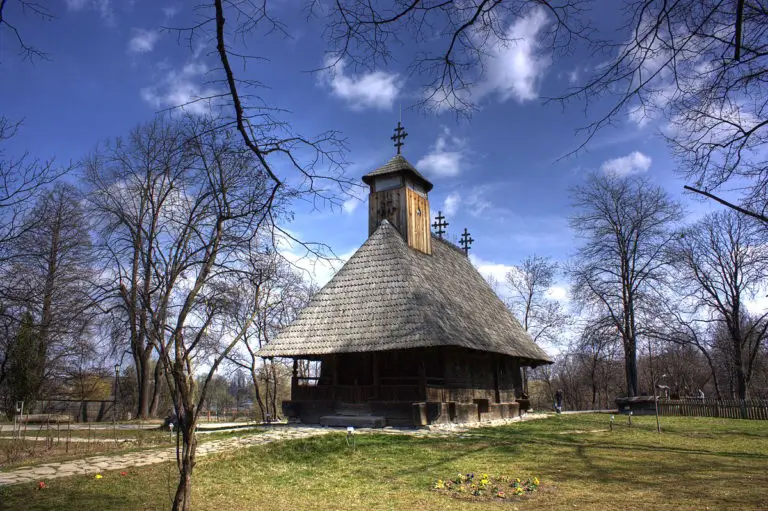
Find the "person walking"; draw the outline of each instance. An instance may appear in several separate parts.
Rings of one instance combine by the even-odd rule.
[[[555,410],[559,415],[562,411],[563,393],[562,389],[558,389],[555,394]]]

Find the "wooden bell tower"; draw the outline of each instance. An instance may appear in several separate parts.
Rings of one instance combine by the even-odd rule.
[[[362,177],[363,181],[370,186],[369,205],[369,237],[385,218],[390,223],[399,231],[410,247],[431,255],[430,213],[428,195],[433,185],[416,170],[400,153],[403,144],[402,140],[407,136],[399,121],[393,138],[398,153],[386,165]]]

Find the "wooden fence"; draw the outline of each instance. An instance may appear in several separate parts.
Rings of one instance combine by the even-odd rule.
[[[706,417],[741,418],[759,420],[768,420],[768,400],[748,400],[743,402],[739,400],[726,400],[690,398],[675,400],[658,399],[659,414],[663,416],[687,416]]]

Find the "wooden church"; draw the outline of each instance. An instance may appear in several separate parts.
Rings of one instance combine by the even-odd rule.
[[[399,153],[404,134],[399,122],[395,137],[397,153],[386,165],[365,175],[362,179],[370,187],[368,239],[300,314],[297,319],[259,353],[262,357],[294,358],[291,400],[283,402],[283,414],[290,420],[333,426],[421,426],[434,423],[465,422],[516,416],[529,405],[522,398],[521,368],[551,363],[549,358],[532,340],[467,258],[469,240],[465,228],[464,250],[442,239],[442,217],[434,224],[440,235],[431,234],[428,194],[434,186]],[[320,361],[319,375],[303,378],[296,374],[297,360]]]

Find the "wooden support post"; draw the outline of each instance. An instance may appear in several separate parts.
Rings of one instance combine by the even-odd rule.
[[[499,360],[499,357],[496,355],[492,355],[493,359],[494,373],[495,403],[501,403],[500,388]]]
[[[293,361],[292,375],[295,379],[298,375],[298,359],[294,358]]]
[[[335,355],[331,355],[332,365],[332,387],[331,391],[332,399],[336,399],[337,395],[338,375],[338,363],[339,359],[338,355],[334,354]]]
[[[373,391],[373,395],[376,399],[380,398],[380,381],[379,366],[378,355],[375,351],[371,356],[372,362],[372,375]]]
[[[426,370],[425,365],[423,357],[423,353],[419,360],[418,371],[418,378],[419,394],[423,400],[427,401],[427,393]]]

